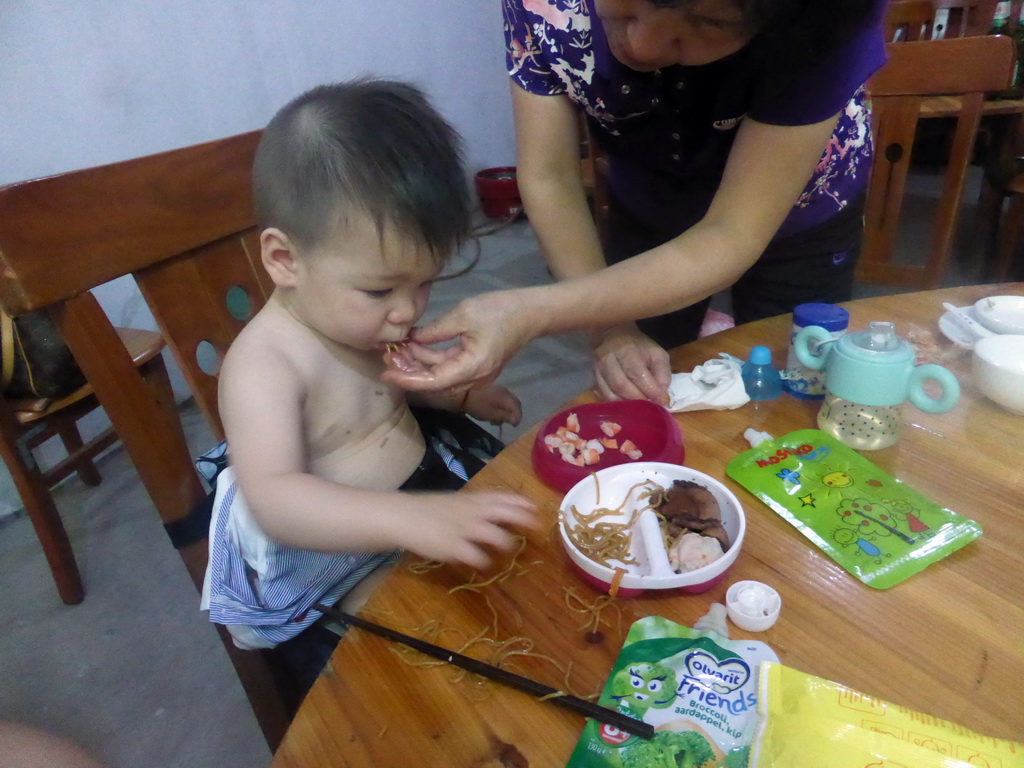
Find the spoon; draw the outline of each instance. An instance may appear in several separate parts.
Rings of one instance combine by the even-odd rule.
[[[981,338],[998,335],[983,326],[975,320],[964,310],[948,302],[943,302],[943,308],[946,309],[957,323],[975,338]]]

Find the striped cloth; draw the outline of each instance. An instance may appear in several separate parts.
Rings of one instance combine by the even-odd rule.
[[[200,608],[209,611],[209,620],[226,626],[238,647],[268,649],[296,636],[322,616],[311,608],[317,602],[333,605],[375,569],[399,560],[401,551],[378,553],[361,552],[338,554],[315,552],[284,546],[269,539],[252,517],[239,490],[233,469],[227,466],[226,444],[220,443],[197,460],[197,467],[216,488],[209,534],[209,557]],[[425,408],[413,408],[413,412],[427,445],[420,464],[398,490],[406,492],[458,490],[504,446],[465,415]]]
[[[401,557],[401,551],[334,554],[302,550],[278,544],[267,537],[256,523],[240,493],[233,469],[229,467],[218,476],[209,539],[209,563],[204,580],[201,609],[209,611],[211,621],[226,626],[238,646],[244,648],[270,648],[297,635],[317,620],[321,614],[311,608],[314,603],[334,604],[372,571]]]

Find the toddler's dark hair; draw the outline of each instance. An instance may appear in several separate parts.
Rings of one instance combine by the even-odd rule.
[[[364,215],[374,222],[381,237],[387,228],[428,248],[438,266],[445,263],[470,232],[470,199],[462,164],[460,136],[429,104],[420,90],[406,83],[361,78],[355,81],[317,86],[292,100],[274,116],[263,133],[252,168],[255,211],[261,227],[278,227],[301,248],[314,248],[326,241],[351,215]]]

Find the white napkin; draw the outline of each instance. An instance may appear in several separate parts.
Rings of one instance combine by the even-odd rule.
[[[713,359],[694,368],[692,372],[672,375],[669,387],[670,404],[668,410],[675,412],[709,409],[715,410],[734,409],[747,403],[750,399],[746,392],[741,375],[741,369],[743,361],[725,353],[721,353],[722,359]]]

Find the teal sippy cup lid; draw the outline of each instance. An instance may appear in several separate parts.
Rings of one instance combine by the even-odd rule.
[[[840,339],[839,345],[843,353],[856,360],[878,364],[903,364],[913,361],[914,353],[912,346],[896,334],[893,322],[872,321],[866,330],[846,335]]]

